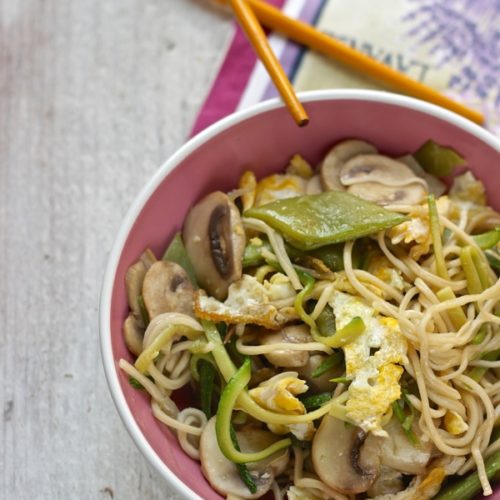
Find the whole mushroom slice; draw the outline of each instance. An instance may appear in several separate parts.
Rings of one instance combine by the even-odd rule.
[[[427,190],[419,183],[413,183],[402,186],[390,186],[375,182],[362,182],[364,183],[354,184],[348,187],[347,191],[352,194],[368,201],[382,205],[400,204],[401,205],[415,205],[424,201],[427,195]]]
[[[364,141],[352,139],[343,141],[337,144],[327,153],[320,166],[320,176],[322,185],[324,190],[346,190],[340,180],[340,171],[345,162],[359,155],[366,154],[373,154],[377,153],[377,149],[371,144]]]
[[[410,155],[406,155],[396,159],[409,167],[417,176],[423,178],[426,182],[430,193],[432,193],[437,198],[444,194],[446,190],[446,185],[440,180],[435,176],[428,173],[423,169],[414,156]]]
[[[311,342],[312,338],[307,325],[293,325],[285,327],[278,331],[259,336],[260,345],[271,345],[281,343],[286,343],[295,344]],[[283,349],[276,349],[271,352],[264,354],[267,360],[276,367],[299,367],[303,366],[308,362],[309,356],[309,351],[302,351]]]
[[[276,475],[284,470],[288,461],[288,451],[277,452],[276,457],[272,456],[265,461],[248,464],[251,475],[257,487],[257,491],[252,494],[242,480],[235,464],[228,460],[221,452],[217,441],[215,429],[215,421],[216,417],[212,417],[204,428],[200,440],[200,453],[201,469],[205,477],[216,491],[225,496],[234,495],[240,498],[249,499],[259,498],[269,491]],[[276,439],[270,432],[253,430],[249,433],[237,432],[237,439],[243,452],[252,452],[261,449],[269,444],[269,435]],[[262,433],[264,433],[267,444],[262,442]]]
[[[354,494],[366,492],[375,481],[379,473],[380,465],[380,444],[379,439],[371,434],[367,434],[359,428],[351,425],[346,425],[343,421],[327,414],[322,420],[313,440],[312,449],[312,459],[315,471],[323,482],[335,490],[348,494]]]
[[[125,278],[125,281],[129,306],[136,318],[139,326],[144,326],[142,323],[142,317],[138,301],[138,297],[142,294],[142,286],[146,273],[153,263],[156,262],[156,257],[150,249],[147,249],[140,257],[138,261],[128,268]]]
[[[150,319],[160,314],[167,312],[177,312],[189,315],[194,317],[193,307],[194,297],[194,289],[185,270],[181,266],[176,263],[167,261],[156,261],[149,269],[145,275],[142,288],[142,294],[145,306]]]
[[[242,258],[245,246],[245,234],[238,209],[225,193],[217,191],[207,196],[191,209],[187,216],[183,229],[183,240],[189,257],[193,265],[196,277],[201,287],[218,300],[222,300],[226,298],[229,285],[242,277]]]
[[[409,167],[403,163],[383,155],[372,154],[366,155],[359,155],[346,162],[342,167],[340,173],[340,182],[345,186],[368,182],[377,182],[384,185],[398,187],[416,183],[420,184],[427,190],[427,185],[424,179],[417,177]]]
[[[123,326],[123,330],[124,340],[127,347],[134,355],[139,356],[143,349],[143,345],[144,329],[138,322],[134,314],[131,312],[124,322]]]

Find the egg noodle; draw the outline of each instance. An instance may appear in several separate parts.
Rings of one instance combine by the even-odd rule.
[[[247,277],[238,292],[230,285],[228,299],[222,302],[198,293],[194,315],[167,311],[152,318],[144,332],[143,343],[135,365],[122,358],[118,366],[151,397],[152,414],[176,433],[180,446],[193,460],[201,460],[204,473],[208,475],[200,447],[203,431],[211,422],[203,410],[193,406],[180,410],[173,398],[174,392],[189,385],[200,390],[199,360],[205,361],[216,371],[214,385],[219,388],[213,404],[227,387],[244,357],[251,359],[251,382],[237,398],[234,415],[239,441],[247,427],[273,433],[276,439],[290,436],[294,439],[283,466],[275,468],[266,488],[278,499],[329,499],[344,500],[357,498],[357,492],[329,485],[316,468],[314,435],[323,417],[344,420],[346,428],[357,426],[364,430],[361,442],[371,433],[380,442],[391,438],[391,429],[404,427],[409,439],[405,445],[427,455],[423,464],[398,471],[384,465],[382,471],[393,479],[391,488],[369,486],[369,498],[392,499],[433,498],[447,476],[463,476],[476,470],[484,495],[493,493],[484,462],[500,449],[500,440],[492,438],[499,416],[500,388],[500,359],[486,354],[500,350],[500,281],[475,236],[500,224],[500,216],[484,204],[453,200],[452,195],[437,197],[437,221],[442,247],[439,252],[431,236],[432,216],[430,203],[384,204],[387,211],[408,216],[405,223],[344,242],[341,249],[342,269],[333,271],[311,256],[297,260],[281,233],[264,220],[243,216],[241,222],[248,239],[258,246],[267,241],[261,261],[242,270]],[[328,311],[333,312],[337,334],[352,326],[353,317],[362,317],[365,329],[339,344],[312,331]],[[283,352],[287,357],[303,356],[304,364],[312,360],[343,359],[336,369],[324,369],[321,375],[304,374],[299,361],[295,364],[278,359]],[[309,382],[327,376],[328,398],[311,411],[304,407]],[[219,341],[207,333],[206,319],[221,324],[221,317],[227,318]],[[375,398],[380,404],[371,416],[363,409],[363,398]],[[396,417],[397,404],[414,419],[400,425]],[[225,490],[208,477],[213,487],[229,498],[241,498],[238,493]],[[300,326],[299,330],[273,338],[286,325]],[[478,272],[473,284],[468,261],[468,251]],[[359,266],[359,245],[367,261],[367,265]],[[248,474],[258,477],[258,461]],[[418,236],[411,239],[419,224],[425,226]],[[255,322],[234,320],[254,315]],[[371,371],[364,383],[363,374],[368,364]],[[269,310],[277,323],[271,328]],[[242,187],[236,197],[249,193]]]

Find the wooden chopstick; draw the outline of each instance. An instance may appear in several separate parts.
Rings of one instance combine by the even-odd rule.
[[[270,46],[266,36],[257,18],[246,0],[230,0],[230,4],[239,23],[264,66],[291,114],[296,122],[300,126],[305,126],[309,121],[309,117],[296,95],[292,85],[289,80],[280,63]]]
[[[261,0],[246,0],[256,17],[264,26],[281,33],[287,37],[318,52],[333,58],[351,68],[393,89],[441,106],[457,113],[479,124],[484,123],[484,117],[479,111],[472,109],[417,81],[405,75],[353,48],[325,34],[304,22],[288,17],[278,9]]]

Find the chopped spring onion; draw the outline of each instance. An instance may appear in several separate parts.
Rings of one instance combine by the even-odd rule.
[[[477,382],[479,382],[482,378],[488,369],[488,367],[478,366],[474,366],[476,367],[471,368],[467,375],[468,376]],[[500,356],[500,349],[492,351],[482,354],[480,358],[481,360],[490,361],[497,361]]]
[[[481,234],[473,235],[472,237],[475,241],[478,246],[483,250],[490,249],[492,248],[500,242],[500,227],[497,228]]]
[[[209,420],[213,414],[212,406],[213,396],[215,385],[215,379],[217,374],[217,370],[211,362],[201,359],[199,363],[199,371],[200,397],[201,409]]]
[[[324,404],[330,401],[332,397],[331,393],[327,392],[328,393],[323,393],[315,395],[307,396],[300,399],[307,411],[312,410],[320,407]]]
[[[481,484],[478,473],[474,472],[466,477],[451,485],[434,497],[434,500],[469,500],[475,497],[481,490]],[[497,451],[485,460],[485,466],[486,474],[489,480],[498,479],[500,471],[500,451]]]
[[[413,421],[415,416],[413,407],[409,401],[407,397],[406,391],[402,388],[402,397],[398,400],[393,402],[392,405],[393,411],[396,417],[399,421],[408,439],[413,445],[417,445],[419,441],[417,437],[414,433],[412,428]],[[407,415],[405,412],[405,405],[411,412]]]
[[[312,377],[315,378],[319,377],[341,363],[344,357],[341,350],[335,352],[330,356],[323,361],[312,373]]]

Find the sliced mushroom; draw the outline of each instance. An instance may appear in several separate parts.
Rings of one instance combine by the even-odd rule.
[[[143,346],[144,328],[139,324],[135,316],[131,312],[124,322],[123,327],[123,331],[125,343],[130,352],[137,356],[142,352]]]
[[[388,437],[383,438],[380,457],[382,464],[404,473],[419,475],[424,473],[433,451],[433,446],[431,442],[421,439],[418,446],[413,445],[408,439],[402,428],[400,423],[394,418],[383,428],[388,432]]]
[[[220,300],[225,300],[229,285],[240,278],[242,274],[242,258],[245,246],[245,235],[238,209],[225,193],[218,191],[208,195],[190,210],[184,224],[183,237],[187,252],[192,263],[199,284],[211,295]]]
[[[346,162],[342,167],[340,173],[340,181],[345,186],[368,182],[377,182],[389,186],[398,187],[405,186],[409,184],[421,184],[427,191],[427,185],[424,179],[417,177],[410,168],[403,163],[383,155],[372,154],[366,155],[359,155]]]
[[[140,259],[140,260],[144,265],[147,271],[156,261],[157,263],[157,259],[154,253],[148,248],[141,254]]]
[[[222,454],[218,445],[215,430],[215,416],[209,420],[202,433],[200,441],[200,458],[202,472],[213,488],[222,495],[234,495],[241,498],[248,499],[260,498],[271,488],[275,475],[283,472],[288,462],[288,451],[281,451],[270,457],[265,461],[249,464],[250,473],[257,487],[257,491],[252,494],[242,480],[235,465]],[[277,439],[271,432],[252,429],[252,432],[237,432],[237,437],[241,450],[245,452],[254,452],[262,449]]]
[[[397,159],[406,165],[419,177],[423,178],[426,182],[430,193],[434,194],[436,198],[440,197],[446,190],[446,186],[443,182],[433,175],[426,172],[420,165],[413,155],[406,155]]]
[[[369,497],[372,498],[384,495],[392,495],[404,489],[403,477],[402,473],[386,466],[382,465],[380,470],[380,474],[377,479],[367,492]]]
[[[335,386],[333,382],[330,382],[331,379],[342,376],[344,370],[342,362],[337,366],[332,368],[324,373],[323,375],[316,377],[311,376],[313,373],[328,356],[321,354],[311,354],[306,364],[296,369],[300,377],[306,381],[310,391],[319,393],[333,390]]]
[[[142,323],[142,317],[138,301],[138,297],[142,294],[142,285],[147,271],[156,260],[156,258],[151,250],[147,249],[141,256],[139,260],[131,266],[127,271],[125,278],[126,287],[129,306],[135,316],[139,326],[144,326]]]
[[[238,443],[242,450],[249,452],[255,452],[266,448],[270,446],[279,439],[274,433],[261,429],[253,427],[251,425],[243,428],[237,432]],[[289,462],[289,453],[287,448],[272,455],[266,459],[261,461],[247,464],[247,467],[251,470],[261,471],[269,466],[276,477],[284,472]]]
[[[375,481],[379,473],[380,465],[380,440],[372,434],[367,434],[359,428],[346,424],[342,421],[327,414],[322,420],[313,440],[312,451],[312,459],[315,471],[323,482],[334,489],[347,494],[365,493]]]
[[[178,312],[193,316],[194,289],[185,270],[181,266],[176,263],[167,261],[159,261],[154,263],[146,273],[144,279],[142,290],[143,301],[150,318],[151,319],[160,314],[167,312]]]
[[[376,182],[366,182],[349,186],[347,191],[352,194],[369,201],[382,205],[398,204],[411,205],[415,205],[421,203],[427,195],[427,190],[421,184],[415,183],[397,187],[389,186]]]
[[[310,195],[314,194],[318,194],[322,192],[323,190],[320,175],[316,175],[312,177],[307,181],[306,190],[306,194]]]
[[[279,343],[288,343],[295,344],[311,342],[312,338],[309,332],[309,328],[305,325],[292,325],[283,328],[276,332],[269,333],[258,337],[261,345],[271,345]],[[280,367],[300,367],[305,365],[309,358],[309,351],[302,351],[282,349],[278,349],[264,355],[269,362],[275,366]]]
[[[335,145],[326,155],[320,166],[320,172],[321,182],[324,190],[346,190],[340,181],[340,171],[345,162],[361,154],[373,154],[377,153],[377,149],[372,144],[359,140],[347,140]]]

